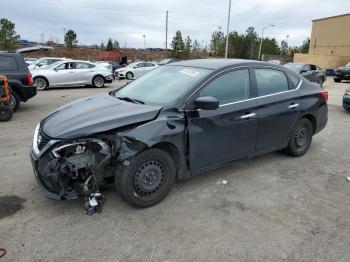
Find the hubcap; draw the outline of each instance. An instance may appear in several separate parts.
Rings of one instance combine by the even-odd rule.
[[[144,196],[150,195],[156,192],[160,189],[164,182],[166,173],[164,168],[160,162],[153,160],[144,163],[138,168],[134,176],[133,181],[133,187],[137,194]]]
[[[295,138],[295,144],[300,148],[306,145],[306,144],[308,140],[308,133],[306,128],[305,127],[301,127],[296,131]]]
[[[104,83],[104,80],[100,77],[96,77],[94,80],[94,85],[97,87],[102,87]]]
[[[38,90],[44,90],[46,87],[46,81],[42,78],[36,78],[34,81],[33,85],[36,87],[37,87]]]

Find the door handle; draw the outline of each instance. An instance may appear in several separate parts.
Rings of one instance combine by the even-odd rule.
[[[242,119],[248,119],[252,118],[256,116],[256,113],[249,113],[251,114],[246,114],[240,117]]]
[[[288,106],[289,109],[294,109],[300,106],[298,105],[300,104],[294,103]]]

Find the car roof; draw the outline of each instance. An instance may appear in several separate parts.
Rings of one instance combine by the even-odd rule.
[[[166,66],[181,66],[192,67],[205,68],[215,70],[231,66],[250,65],[258,65],[275,66],[277,66],[270,63],[253,60],[241,59],[198,59],[194,60],[185,60],[169,64]]]

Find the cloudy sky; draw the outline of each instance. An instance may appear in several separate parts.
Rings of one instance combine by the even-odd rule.
[[[180,30],[183,34],[197,40],[202,44],[209,44],[211,33],[220,26],[226,31],[227,24],[228,0],[106,0],[102,1],[94,0],[8,0],[0,0],[1,6],[1,17],[5,17],[16,23],[16,30],[24,40],[40,41],[43,33],[45,41],[52,40],[62,42],[64,28],[74,30],[78,35],[79,43],[86,44],[99,44],[110,37],[119,41],[122,46],[142,48],[144,44],[142,35],[146,35],[146,47],[164,47],[165,39],[165,12],[169,9],[169,35],[170,41],[176,30]],[[350,0],[232,0],[230,31],[244,32],[249,26],[253,26],[260,33],[262,27],[271,24],[276,26],[265,31],[265,36],[276,38],[279,42],[289,36],[289,44],[294,45],[300,45],[305,38],[311,34],[311,20],[350,12]]]

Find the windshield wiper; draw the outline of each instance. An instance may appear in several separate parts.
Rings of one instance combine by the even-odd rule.
[[[115,97],[118,98],[118,99],[134,103],[142,104],[146,104],[142,101],[137,99],[135,99],[128,97],[117,97],[119,96]]]

